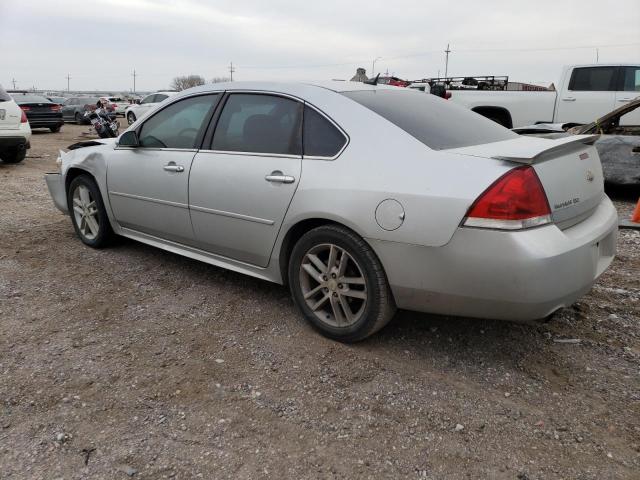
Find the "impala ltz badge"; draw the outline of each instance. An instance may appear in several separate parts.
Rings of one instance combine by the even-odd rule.
[[[593,172],[591,170],[587,170],[586,175],[587,181],[592,182],[593,182],[595,177]]]

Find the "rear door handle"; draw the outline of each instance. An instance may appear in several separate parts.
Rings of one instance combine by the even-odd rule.
[[[626,98],[622,99],[618,99],[618,102],[629,102],[633,99],[631,98]]]
[[[632,153],[640,153],[640,146],[637,146],[632,149]]]
[[[185,168],[181,165],[176,165],[175,162],[170,162],[163,167],[164,171],[175,172],[183,172]]]
[[[572,102],[576,101],[576,98],[572,97],[566,97],[561,99],[564,101]]]
[[[265,180],[269,182],[276,183],[283,183],[287,184],[294,183],[295,179],[293,176],[285,175],[280,171],[278,170],[273,172],[270,174],[265,176]]]

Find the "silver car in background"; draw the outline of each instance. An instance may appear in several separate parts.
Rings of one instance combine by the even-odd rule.
[[[69,214],[79,238],[90,247],[103,247],[117,234],[211,264],[289,286],[304,317],[323,334],[341,341],[359,341],[382,328],[399,308],[442,314],[524,321],[546,317],[585,294],[612,261],[616,248],[617,212],[604,193],[602,170],[592,134],[555,140],[521,137],[481,116],[436,97],[402,88],[341,82],[321,84],[234,83],[199,86],[167,99],[117,139],[75,144],[70,152],[61,154],[61,173],[45,177],[56,206]]]

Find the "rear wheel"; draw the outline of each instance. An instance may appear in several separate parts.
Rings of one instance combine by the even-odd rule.
[[[52,127],[50,127],[50,131],[53,133],[57,133],[60,132],[61,128],[61,127],[59,124],[58,126]]]
[[[76,112],[75,115],[75,122],[80,125],[84,123],[84,119],[82,115],[78,112]]]
[[[127,120],[129,125],[135,123],[136,119],[136,117],[134,113],[132,112],[128,112],[127,115]]]
[[[11,163],[13,164],[21,162],[25,159],[26,155],[26,149],[22,148],[18,148],[14,147],[6,150],[7,151],[0,152],[0,159],[6,163]]]
[[[106,246],[112,241],[114,234],[109,221],[98,187],[93,179],[86,175],[81,175],[72,180],[67,193],[67,200],[71,217],[76,233],[83,243],[94,248],[101,248]]]
[[[361,340],[373,334],[385,326],[395,313],[395,304],[383,268],[375,254],[365,241],[349,230],[341,226],[327,225],[312,230],[302,236],[293,249],[289,262],[288,277],[291,291],[295,302],[309,323],[327,337],[344,342],[353,342]]]

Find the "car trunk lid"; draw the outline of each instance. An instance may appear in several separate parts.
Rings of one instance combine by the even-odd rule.
[[[598,139],[598,135],[580,135],[552,140],[543,138],[523,137],[511,140],[449,150],[449,152],[499,160],[517,164],[531,165],[535,170],[546,193],[554,222],[561,228],[567,228],[589,217],[604,197],[604,181],[601,163],[596,149],[592,144]]]
[[[21,113],[14,102],[4,101],[6,102],[0,102],[0,130],[15,130],[19,129],[21,120]]]

